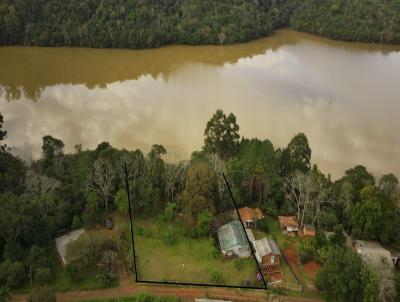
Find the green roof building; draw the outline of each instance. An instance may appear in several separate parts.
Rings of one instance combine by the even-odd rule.
[[[234,220],[220,227],[218,231],[218,237],[220,244],[222,253],[226,256],[230,257],[235,255],[239,257],[244,258],[250,257],[250,247],[247,238],[240,221],[238,220]]]

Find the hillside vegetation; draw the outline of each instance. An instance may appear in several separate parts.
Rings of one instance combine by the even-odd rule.
[[[336,39],[352,41],[391,43],[400,43],[400,0],[377,1],[371,0],[257,0],[145,0],[0,0],[0,45],[76,46],[122,48],[150,48],[172,43],[179,44],[226,44],[246,41],[269,35],[276,29],[288,26],[294,29]]]

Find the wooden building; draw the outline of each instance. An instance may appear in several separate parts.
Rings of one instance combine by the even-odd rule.
[[[316,233],[316,229],[315,229],[314,225],[309,224],[305,224],[302,228],[300,232],[300,236],[303,238],[311,237],[315,237]]]
[[[298,235],[299,229],[299,224],[297,218],[294,216],[278,216],[278,220],[282,231],[284,235],[294,236]]]
[[[253,242],[253,246],[255,251],[255,255],[258,262],[262,265],[264,272],[269,273],[276,273],[281,272],[280,262],[282,254],[276,242],[272,239],[268,239],[264,237],[263,239],[257,240]]]

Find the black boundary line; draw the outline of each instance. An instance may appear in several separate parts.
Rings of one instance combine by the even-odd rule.
[[[224,173],[222,173],[224,180],[228,189],[229,194],[233,203],[240,222],[241,224],[247,240],[249,244],[249,248],[250,248],[252,255],[253,253],[254,260],[258,268],[260,274],[262,278],[265,288],[266,289],[268,288],[267,284],[262,273],[261,268],[256,258],[252,248],[252,245],[247,234],[239,212],[238,207],[235,201],[228,182],[226,177]]]
[[[127,194],[129,207],[129,214],[131,230],[131,235],[133,251],[133,256],[135,272],[135,283],[152,284],[175,285],[187,286],[208,287],[231,288],[242,289],[265,290],[267,287],[263,276],[263,280],[265,287],[245,286],[221,285],[215,284],[193,283],[177,282],[159,281],[139,280],[138,275],[136,261],[136,257],[134,239],[134,234],[132,214],[131,203],[129,190],[129,186],[127,166],[125,162],[125,177]],[[238,213],[237,207],[230,190],[229,186],[228,184],[228,189],[237,212]],[[256,259],[255,260],[260,273],[261,271]],[[250,242],[246,233],[246,237],[250,245]],[[224,173],[223,175],[224,179],[227,185]],[[242,226],[244,228],[243,223]]]
[[[131,236],[132,244],[133,256],[135,272],[135,280],[137,283],[138,279],[136,263],[136,256],[135,251],[134,236],[133,225],[132,214],[130,197],[130,193],[128,177],[127,165],[126,163],[124,164],[125,170],[125,177],[127,194],[128,202],[129,214],[130,222]]]

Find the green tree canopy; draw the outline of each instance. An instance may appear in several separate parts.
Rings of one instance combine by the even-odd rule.
[[[282,175],[287,176],[297,171],[305,173],[311,170],[311,150],[306,135],[303,133],[297,133],[291,140],[286,148],[282,151],[281,156],[281,171]]]
[[[206,128],[204,132],[204,150],[209,153],[214,153],[218,154],[220,158],[225,159],[231,158],[236,155],[240,137],[238,133],[239,127],[236,122],[236,118],[234,114],[230,113],[227,117],[225,113],[220,109],[215,112],[215,113],[211,119],[207,122]]]
[[[187,218],[193,222],[197,219],[198,214],[203,210],[208,209],[213,213],[215,209],[214,199],[215,189],[215,185],[213,175],[210,169],[206,163],[200,162],[195,162],[188,168],[185,186],[185,189],[182,194],[183,198],[183,209],[185,213]]]
[[[394,194],[399,187],[399,181],[397,177],[393,174],[392,173],[384,175],[380,178],[378,186],[386,195],[391,196]]]
[[[326,292],[328,301],[342,302],[346,302],[350,301],[355,302],[363,302],[365,301],[378,302],[379,288],[377,281],[363,264],[361,259],[352,250],[338,249],[332,249],[329,253],[327,261],[324,264],[317,276],[317,285],[319,289]]]
[[[44,159],[50,160],[54,158],[63,154],[64,143],[59,139],[53,137],[49,135],[47,135],[42,138],[43,139],[43,143],[42,150]]]
[[[361,192],[361,202],[355,205],[352,210],[351,222],[352,222],[353,233],[360,239],[365,239],[369,240],[378,238],[378,233],[380,229],[382,221],[382,207],[379,198],[379,196],[374,188],[375,187],[367,186]]]
[[[352,200],[356,202],[360,201],[361,196],[360,194],[362,189],[367,186],[374,186],[375,184],[375,180],[374,176],[367,171],[366,167],[359,165],[355,166],[355,167],[345,171],[345,175],[344,176],[339,182],[347,182],[352,186],[353,190],[354,200]]]

